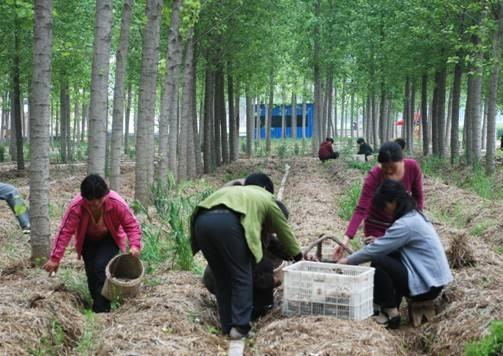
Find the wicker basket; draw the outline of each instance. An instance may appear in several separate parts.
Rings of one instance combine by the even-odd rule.
[[[107,300],[126,299],[136,296],[138,292],[144,276],[144,266],[140,259],[129,254],[116,255],[112,260],[110,260],[106,268],[106,280],[101,293]]]

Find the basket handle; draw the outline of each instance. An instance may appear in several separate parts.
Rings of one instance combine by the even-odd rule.
[[[311,251],[316,245],[316,256],[319,261],[323,260],[322,259],[322,245],[325,240],[331,240],[333,241],[340,246],[347,252],[350,254],[354,253],[353,252],[350,248],[346,247],[337,237],[323,234],[321,234],[319,238],[307,246],[307,247],[303,252],[303,256],[306,256],[309,251]]]

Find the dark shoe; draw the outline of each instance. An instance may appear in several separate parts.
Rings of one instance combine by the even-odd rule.
[[[396,330],[394,329],[399,329],[401,322],[401,318],[400,316],[396,316],[390,319],[389,319],[386,327],[387,329],[391,329]]]

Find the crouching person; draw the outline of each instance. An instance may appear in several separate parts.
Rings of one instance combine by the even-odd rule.
[[[15,215],[22,230],[24,234],[30,234],[30,223],[29,210],[17,189],[12,185],[0,182],[0,200],[5,200]]]
[[[192,249],[194,254],[201,250],[213,273],[215,281],[215,289],[221,326],[224,333],[235,339],[246,337],[249,331],[253,308],[253,263],[260,263],[263,258],[263,251],[261,239],[262,225],[270,226],[271,231],[276,233],[288,256],[295,256],[296,261],[302,258],[302,254],[292,231],[283,213],[276,203],[273,195],[265,189],[273,184],[266,175],[260,173],[262,181],[267,181],[267,184],[225,187],[218,190],[199,204],[193,213],[191,221],[191,237]]]
[[[275,234],[270,232],[270,227],[263,225],[261,239],[263,251],[263,259],[258,263],[252,262],[253,290],[253,307],[251,320],[255,320],[271,311],[274,305],[274,292],[275,288],[281,285],[281,280],[276,277],[274,273],[275,267],[284,260],[289,260],[292,258],[287,255],[281,243]],[[203,283],[210,293],[216,294],[215,280],[211,268],[206,266],[203,276]],[[288,220],[288,209],[279,201],[275,202],[280,208]]]
[[[65,213],[61,222],[59,230],[55,238],[51,255],[44,268],[47,272],[56,272],[71,238],[75,234],[75,245],[78,256],[83,256],[89,289],[93,302],[92,310],[97,313],[110,311],[110,301],[100,295],[106,278],[105,271],[108,262],[121,251],[126,252],[126,234],[129,241],[129,246],[131,255],[139,257],[141,248],[141,229],[135,217],[122,197],[114,191],[110,191],[105,181],[99,175],[93,174],[88,176],[82,181],[79,194],[72,200]]]
[[[401,183],[391,180],[385,180],[378,189],[374,197],[374,203],[377,208],[385,211],[394,217],[394,221],[383,236],[348,257],[337,262],[355,265],[371,261],[371,266],[375,268],[374,283],[374,302],[380,313],[374,319],[379,323],[385,324],[390,328],[398,328],[400,324],[399,306],[403,297],[407,297],[415,301],[426,301],[435,299],[440,293],[444,286],[450,283],[453,279],[443,247],[433,226],[423,214],[416,209],[416,202],[406,191]]]

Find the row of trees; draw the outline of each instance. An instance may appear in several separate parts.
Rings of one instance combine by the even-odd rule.
[[[481,144],[486,136],[486,169],[489,174],[494,168],[496,107],[501,101],[499,82],[503,10],[502,1],[448,0],[357,0],[280,0],[276,1],[190,0],[36,0],[34,8],[28,0],[5,0],[0,5],[5,21],[0,22],[0,32],[6,45],[0,51],[0,95],[2,106],[1,140],[9,132],[11,153],[23,170],[23,132],[29,136],[34,245],[48,238],[47,191],[50,146],[58,146],[62,162],[77,158],[81,153],[81,142],[86,144],[89,173],[109,174],[112,189],[120,189],[120,163],[124,152],[134,151],[136,163],[135,198],[149,205],[151,182],[172,173],[177,179],[193,177],[236,159],[239,153],[239,118],[246,116],[246,155],[253,155],[254,132],[261,124],[255,117],[256,104],[267,105],[265,152],[271,149],[270,129],[273,105],[314,103],[313,154],[324,136],[357,135],[361,132],[375,146],[396,135],[396,120],[403,117],[408,148],[413,149],[417,126],[422,140],[423,154],[450,155],[452,163],[458,162],[462,143],[466,162],[475,165],[481,161]],[[464,133],[459,136],[460,108],[465,105]],[[361,116],[363,127],[355,130],[353,124]],[[240,98],[245,100],[245,112],[240,112]],[[130,143],[130,126],[134,134]]]

